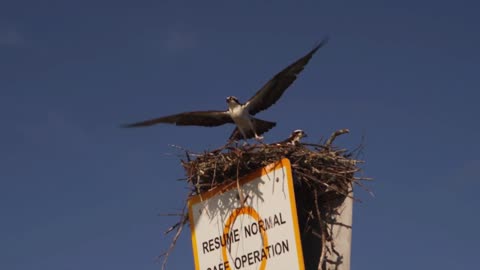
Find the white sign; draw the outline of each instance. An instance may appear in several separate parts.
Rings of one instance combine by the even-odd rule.
[[[188,203],[194,257],[196,270],[202,270],[253,269],[257,270],[276,269],[304,269],[304,265],[299,232],[292,176],[290,163],[288,159],[283,159],[278,162],[267,166],[237,181],[233,181],[223,186],[191,198]]]

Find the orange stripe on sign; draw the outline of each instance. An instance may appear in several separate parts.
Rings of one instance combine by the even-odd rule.
[[[254,208],[246,206],[247,207],[238,208],[233,210],[231,214],[227,220],[223,231],[224,235],[228,235],[232,226],[235,222],[238,216],[243,215],[248,215],[254,219],[257,222],[261,220],[260,216]],[[266,232],[262,225],[260,229],[263,244],[263,248],[266,249],[268,245],[268,240]],[[228,262],[227,251],[227,245],[222,246],[222,254],[224,263]],[[266,266],[267,259],[263,257],[259,270],[265,270]],[[230,264],[228,264],[228,268],[231,269]]]

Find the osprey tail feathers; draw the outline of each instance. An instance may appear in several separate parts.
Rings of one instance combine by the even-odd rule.
[[[256,118],[252,118],[251,120],[256,132],[259,136],[264,133],[268,131],[272,128],[276,126],[276,123],[274,122],[267,121]],[[238,130],[237,126],[232,133],[229,139],[232,140],[237,141],[243,139],[242,133]],[[254,138],[255,136],[254,131],[249,129],[245,131],[246,139]]]

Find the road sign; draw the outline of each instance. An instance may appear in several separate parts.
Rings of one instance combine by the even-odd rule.
[[[280,269],[304,269],[303,257],[299,232],[291,167],[288,159],[283,159],[248,175],[238,181],[232,181],[227,184],[191,198],[188,203],[194,257],[196,270],[202,270],[253,269],[257,270]]]

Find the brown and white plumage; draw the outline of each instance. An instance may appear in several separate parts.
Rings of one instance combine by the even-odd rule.
[[[297,145],[299,144],[301,139],[309,136],[302,130],[300,129],[296,129],[298,130],[294,130],[288,138],[282,141],[273,144],[282,145]]]
[[[244,104],[240,103],[237,98],[231,96],[227,98],[228,110],[224,111],[200,111],[180,113],[125,125],[123,127],[141,127],[154,125],[160,123],[167,123],[182,126],[191,125],[212,127],[230,123],[235,123],[236,127],[229,139],[234,140],[247,139],[251,138],[262,139],[261,135],[274,127],[276,123],[258,119],[252,116],[268,108],[277,102],[289,86],[296,80],[297,76],[304,68],[308,63],[316,51],[327,43],[328,39],[324,39],[307,54],[290,65],[278,73],[270,80],[252,97]]]

